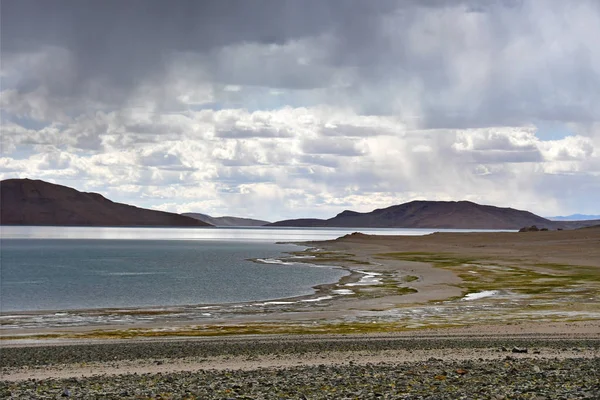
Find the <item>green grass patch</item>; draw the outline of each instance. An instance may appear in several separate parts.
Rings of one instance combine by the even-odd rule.
[[[467,257],[461,257],[454,254],[435,253],[415,252],[392,252],[388,253],[381,253],[376,256],[376,258],[383,259],[394,259],[406,261],[429,263],[439,267],[460,265],[463,264],[475,262],[476,259]]]
[[[48,334],[27,336],[28,339],[108,339],[113,340],[139,338],[199,337],[213,337],[237,335],[257,335],[290,334],[304,335],[319,334],[348,334],[387,333],[403,331],[416,328],[408,328],[405,324],[394,322],[349,322],[327,323],[322,322],[317,324],[256,324],[234,325],[212,325],[193,327],[187,327],[179,329],[166,331],[146,329],[100,330],[83,333]],[[23,339],[23,336],[3,336],[3,340],[18,339]],[[422,325],[419,329],[433,326]],[[449,326],[459,326],[454,324],[445,324]],[[439,323],[434,327],[441,327]]]
[[[303,251],[299,252],[291,252],[290,255],[297,257],[294,261],[299,261],[317,264],[320,263],[331,264],[335,264],[337,265],[342,264],[369,265],[370,263],[366,261],[355,259],[355,254],[333,251]]]
[[[522,294],[533,296],[538,299],[554,299],[561,297],[600,296],[600,269],[587,266],[545,263],[538,263],[530,265],[518,264],[513,260],[509,265],[502,265],[497,262],[491,262],[483,258],[464,257],[455,254],[441,253],[411,252],[378,253],[377,258],[384,259],[393,259],[406,261],[427,263],[439,268],[451,270],[459,276],[463,282],[459,287],[464,289],[469,293],[485,290],[507,290]],[[536,268],[542,268],[547,271],[536,270]]]
[[[404,295],[410,294],[419,292],[416,289],[402,285],[408,282],[404,280],[404,277],[399,281],[390,274],[384,274],[380,276],[380,282],[377,284],[351,287],[355,293],[354,296],[361,298],[375,298],[387,296]],[[418,277],[414,277],[413,281],[419,278]]]

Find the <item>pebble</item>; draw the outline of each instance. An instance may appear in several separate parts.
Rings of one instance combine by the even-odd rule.
[[[376,364],[342,363],[335,365],[300,366],[281,368],[259,368],[252,370],[202,370],[172,373],[105,375],[64,379],[29,380],[16,382],[0,381],[0,399],[55,399],[63,397],[78,399],[303,399],[478,399],[598,399],[600,392],[600,357],[554,358],[531,359],[521,356],[484,360],[478,358],[459,360],[432,358],[418,362],[389,362]],[[201,358],[217,355],[236,355],[251,356],[259,354],[301,354],[318,351],[374,351],[412,348],[428,349],[441,348],[448,349],[465,347],[497,349],[501,346],[496,340],[413,340],[384,338],[364,340],[282,340],[214,341],[169,341],[149,343],[119,343],[21,348],[2,348],[2,368],[10,366],[41,368],[45,365],[67,363],[83,363],[96,360],[101,361],[147,359],[167,363],[168,359],[193,356]],[[528,341],[516,341],[508,348],[527,348],[528,345],[543,348],[573,345],[567,341],[554,340],[547,343]],[[600,341],[591,340],[586,346],[596,351],[600,347]]]
[[[500,361],[471,362],[468,373],[461,374],[463,361],[431,361],[407,363],[386,363],[366,365],[306,366],[278,369],[179,372],[170,374],[121,375],[117,378],[102,376],[78,379],[26,381],[15,383],[0,383],[0,397],[6,399],[54,399],[60,395],[80,399],[112,398],[135,399],[182,399],[187,398],[210,399],[244,398],[261,399],[341,399],[345,398],[418,399],[457,399],[461,398],[496,399],[595,399],[600,391],[600,381],[596,372],[600,370],[600,359],[535,360],[544,369],[554,369],[570,372],[559,376],[542,378],[535,373],[531,360],[516,360],[507,365]],[[439,370],[448,371],[445,375],[435,374]]]
[[[528,353],[528,349],[526,348],[513,347],[512,352],[513,353]]]

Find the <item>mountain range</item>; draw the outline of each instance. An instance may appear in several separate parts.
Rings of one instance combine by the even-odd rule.
[[[571,229],[600,224],[600,220],[568,221],[552,221],[527,211],[478,204],[467,201],[415,201],[363,213],[347,210],[329,219],[297,219],[274,222],[238,217],[212,217],[206,214],[194,213],[177,214],[140,208],[125,204],[114,202],[97,193],[80,192],[75,189],[38,180],[22,179],[8,179],[0,182],[0,225],[108,226],[188,226],[192,227],[211,226],[259,226],[292,227],[395,228],[460,229],[501,229],[514,230],[534,225],[539,228],[558,229]]]
[[[281,221],[269,225],[272,226],[323,227],[366,227],[389,228],[430,228],[467,229],[518,229],[525,226],[535,225],[541,228],[552,228],[556,223],[527,211],[478,204],[467,201],[413,201],[403,204],[375,210],[371,212],[362,213],[346,210],[332,218],[326,220],[318,219],[301,219]]]
[[[571,214],[573,215],[563,216],[559,216],[549,217],[547,218],[553,221],[575,221],[596,220],[600,220],[600,215],[593,215],[575,214]]]

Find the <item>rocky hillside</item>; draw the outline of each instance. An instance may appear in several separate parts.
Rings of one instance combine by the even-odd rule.
[[[50,183],[40,180],[18,179],[8,179],[0,182],[0,224],[7,225],[40,225],[63,226],[188,226],[211,226],[204,222],[177,214],[140,208],[125,204],[112,202],[98,193],[92,193],[80,192],[72,188]]]

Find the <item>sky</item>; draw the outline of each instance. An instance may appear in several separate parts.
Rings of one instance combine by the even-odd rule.
[[[98,192],[112,200],[160,210],[252,217],[270,220],[304,217],[329,218],[346,209],[368,211],[414,200],[461,200],[529,210],[541,215],[600,214],[600,2],[595,0],[402,1],[320,0],[186,1],[2,0],[0,4],[0,119],[0,178],[41,179],[85,191]]]

